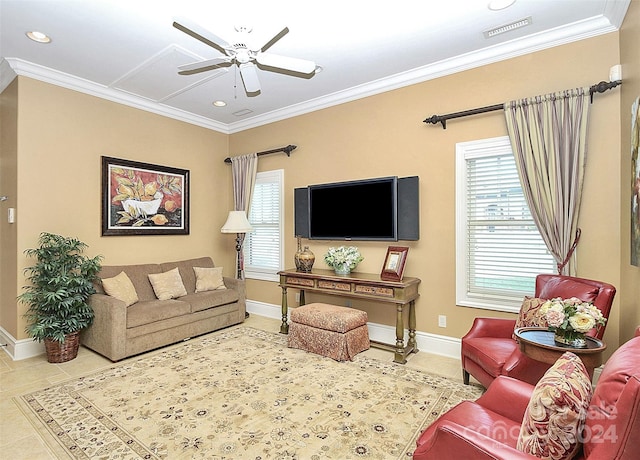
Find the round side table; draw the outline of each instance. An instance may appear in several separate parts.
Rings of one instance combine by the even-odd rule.
[[[521,352],[533,359],[550,364],[553,364],[565,351],[570,351],[580,357],[590,374],[592,374],[594,369],[602,364],[602,356],[603,352],[606,348],[606,344],[600,340],[586,335],[587,343],[587,348],[577,348],[566,345],[559,344],[554,341],[554,332],[545,328],[529,327],[516,329],[515,334],[518,339]]]

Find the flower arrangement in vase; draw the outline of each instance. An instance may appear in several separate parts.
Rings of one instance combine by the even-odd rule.
[[[336,274],[347,275],[364,259],[359,252],[357,247],[349,246],[350,247],[343,246],[338,247],[333,247],[329,248],[327,253],[324,255],[324,259],[327,265],[333,268]]]
[[[542,306],[540,312],[551,330],[555,332],[554,340],[559,343],[572,346],[578,348],[582,348],[586,347],[586,343],[585,334],[596,327],[604,325],[606,320],[599,309],[590,302],[585,302],[575,297],[567,299],[555,298],[547,301]]]

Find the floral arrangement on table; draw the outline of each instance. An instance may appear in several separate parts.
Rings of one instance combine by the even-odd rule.
[[[338,247],[333,247],[329,248],[327,253],[324,255],[324,259],[328,266],[332,267],[337,274],[349,274],[364,258],[359,252],[357,247],[349,246],[350,247],[343,246]]]
[[[567,299],[555,298],[547,301],[541,306],[540,313],[545,318],[550,329],[555,331],[555,340],[560,343],[567,344],[576,347],[585,347],[586,343],[585,334],[594,328],[605,324],[606,320],[599,309],[590,302],[585,302],[575,297]]]

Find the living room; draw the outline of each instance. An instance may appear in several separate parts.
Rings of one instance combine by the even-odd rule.
[[[285,268],[291,268],[295,251],[293,189],[311,184],[387,176],[420,176],[420,240],[402,243],[410,248],[404,275],[421,278],[420,297],[416,302],[416,328],[424,350],[440,345],[446,350],[455,349],[477,315],[514,318],[514,314],[456,306],[455,215],[455,143],[507,135],[503,114],[499,111],[448,122],[447,129],[422,123],[425,117],[607,81],[610,67],[622,64],[624,84],[593,99],[589,124],[588,153],[579,226],[583,231],[576,253],[579,277],[605,281],[618,288],[606,331],[607,355],[631,338],[640,320],[640,268],[630,265],[630,132],[632,103],[640,93],[640,4],[632,0],[620,30],[474,68],[231,134],[226,134],[23,76],[13,79],[1,93],[1,194],[10,197],[2,206],[0,225],[0,325],[5,339],[17,347],[31,341],[25,332],[24,307],[15,300],[25,283],[22,270],[30,264],[22,251],[37,244],[38,235],[44,231],[74,236],[89,244],[89,254],[103,254],[105,265],[164,262],[210,255],[227,276],[235,276],[235,238],[219,231],[233,205],[231,169],[223,160],[227,157],[293,144],[298,146],[290,157],[277,154],[260,157],[258,171],[285,170]],[[189,235],[101,237],[100,231],[101,213],[101,155],[190,170],[191,223]],[[246,279],[247,310],[254,313],[267,311],[278,317],[282,292],[277,282]],[[364,259],[357,267],[357,272],[380,273],[389,244],[377,242],[357,242]],[[366,305],[369,321],[393,329],[396,311],[381,304]],[[316,255],[316,267],[325,268],[321,256],[336,242],[304,241]],[[16,223],[10,225],[4,217],[8,206],[16,209]],[[438,327],[438,317],[447,317],[446,327]],[[289,305],[295,305],[294,292],[290,292]]]

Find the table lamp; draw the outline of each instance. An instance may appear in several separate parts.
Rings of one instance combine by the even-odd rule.
[[[237,261],[237,279],[244,279],[243,267],[244,268],[242,253],[242,245],[243,239],[241,235],[252,231],[253,229],[246,216],[245,211],[230,211],[227,219],[221,230],[222,233],[237,233],[236,241]]]

